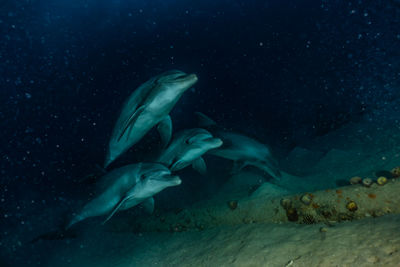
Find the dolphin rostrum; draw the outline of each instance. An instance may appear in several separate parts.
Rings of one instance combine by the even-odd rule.
[[[211,132],[214,136],[219,138],[223,141],[223,145],[219,148],[213,149],[206,153],[214,155],[224,158],[229,159],[234,161],[234,172],[236,172],[247,166],[253,166],[265,172],[274,178],[279,180],[281,176],[276,160],[273,157],[269,148],[265,145],[256,140],[241,134],[226,131],[219,129],[214,121],[205,115],[199,112],[195,112],[198,117],[200,126],[205,128]]]
[[[172,123],[169,114],[172,109],[184,92],[196,83],[198,78],[195,74],[187,74],[181,71],[173,70],[161,74],[152,78],[137,88],[129,97],[123,105],[122,109],[114,127],[109,143],[108,149],[104,165],[106,167],[122,154],[135,144],[153,127],[158,124],[157,128],[160,134],[164,146],[169,142],[172,132]]]
[[[160,155],[156,161],[164,164],[169,167],[173,171],[178,171],[190,165],[196,170],[202,174],[206,174],[206,166],[202,157],[208,150],[217,148],[222,145],[222,140],[218,138],[213,137],[211,133],[204,129],[198,128],[184,130],[176,134],[170,144]]]
[[[69,228],[73,225],[87,218],[109,214],[104,223],[110,219],[117,211],[128,209],[142,203],[144,208],[151,212],[154,210],[154,201],[153,196],[168,187],[179,185],[181,182],[180,177],[171,175],[171,171],[162,164],[154,163],[140,163],[136,164],[131,164],[114,170],[103,177],[100,182],[104,188],[101,194],[96,197],[85,205],[80,212],[73,216],[65,229]]]

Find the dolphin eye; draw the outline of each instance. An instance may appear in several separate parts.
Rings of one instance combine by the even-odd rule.
[[[145,174],[141,174],[140,177],[141,182],[142,181],[146,179],[146,175]]]
[[[193,144],[195,140],[193,138],[189,138],[187,139],[186,139],[185,143],[189,145]]]

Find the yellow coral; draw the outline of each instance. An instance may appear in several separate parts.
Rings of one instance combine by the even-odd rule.
[[[400,175],[400,166],[396,167],[391,170],[391,172],[395,177],[399,177]]]
[[[358,209],[357,204],[353,201],[351,201],[347,203],[346,207],[349,211],[353,212],[357,210]]]
[[[383,185],[387,183],[388,181],[388,179],[386,177],[382,176],[377,179],[377,183],[380,185]]]

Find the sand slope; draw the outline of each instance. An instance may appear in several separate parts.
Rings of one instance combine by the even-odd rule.
[[[129,233],[119,234],[102,232],[100,228],[94,229],[86,234],[86,236],[73,241],[69,244],[65,243],[53,254],[46,266],[119,266],[123,267],[132,266],[400,266],[400,215],[390,215],[379,218],[370,218],[357,221],[342,223],[332,227],[327,227],[320,224],[309,225],[287,224],[252,224],[211,229],[202,231],[191,231],[179,233],[151,233],[135,234]]]

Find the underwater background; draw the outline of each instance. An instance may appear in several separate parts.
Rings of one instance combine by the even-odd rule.
[[[107,0],[56,0],[0,1],[0,157],[0,266],[90,266],[79,256],[69,261],[67,255],[77,255],[70,247],[71,238],[29,242],[41,234],[55,229],[92,194],[93,182],[87,176],[101,171],[109,138],[122,103],[143,82],[167,70],[177,69],[198,75],[198,82],[182,96],[171,113],[174,131],[197,127],[195,112],[202,111],[227,129],[244,134],[269,145],[282,170],[299,178],[288,178],[278,185],[285,189],[286,194],[310,191],[347,185],[346,181],[358,173],[354,170],[336,175],[318,175],[322,169],[333,171],[346,167],[326,164],[314,170],[316,179],[308,181],[300,177],[310,173],[301,166],[311,165],[334,148],[346,150],[350,146],[344,141],[348,135],[359,134],[354,140],[362,140],[351,152],[358,155],[374,141],[374,150],[370,155],[398,148],[397,130],[399,125],[400,29],[400,2],[396,0],[386,1],[291,0],[247,1],[219,0],[213,1],[153,0],[149,1]],[[202,201],[210,200],[232,183],[229,173],[231,162],[206,155],[209,174],[204,177],[190,169],[181,170],[182,185],[165,190],[155,197],[158,212],[180,211]],[[116,162],[113,168],[136,162],[150,160],[161,144],[158,135],[152,130]],[[300,146],[318,152],[316,157],[309,157],[300,163],[291,161],[290,153]],[[359,175],[391,169],[400,164],[394,155],[389,164],[376,166],[362,162],[368,169],[359,171]],[[151,243],[159,238],[153,235],[141,249],[139,258],[154,258]],[[137,211],[126,211],[119,216],[120,221],[149,216]],[[218,264],[204,261],[189,263],[201,266],[222,266],[229,263],[221,253]],[[171,262],[158,259],[158,266],[190,265],[184,261]],[[121,263],[103,261],[104,266],[131,266],[128,260]],[[256,178],[242,178],[257,181],[247,187],[260,186],[260,174]],[[265,265],[260,260],[251,266],[285,266],[277,263]],[[94,240],[81,231],[71,240],[85,236],[86,240]],[[352,126],[338,136],[330,134],[348,126]],[[149,262],[137,261],[134,266],[150,266]],[[101,224],[94,220],[87,223],[88,227]],[[117,233],[128,232],[122,225],[117,232]],[[233,198],[221,197],[223,204]],[[93,251],[88,249],[86,255],[89,259]],[[394,152],[377,158],[389,158]],[[57,261],[56,253],[65,253]],[[119,241],[110,237],[108,244]],[[370,135],[369,129],[380,130]],[[49,261],[48,249],[53,248]],[[397,266],[391,261],[385,266]],[[272,180],[267,176],[262,183]],[[90,244],[95,251],[96,242]]]

